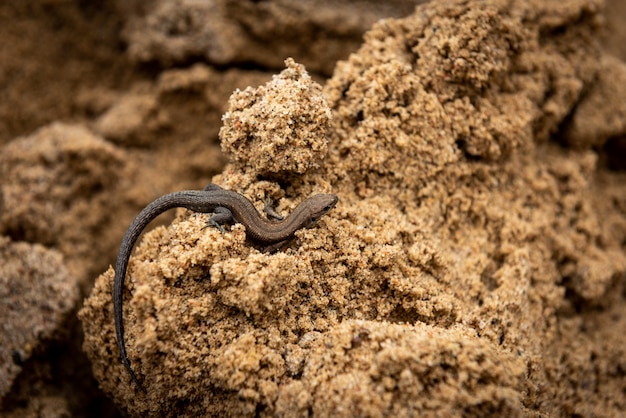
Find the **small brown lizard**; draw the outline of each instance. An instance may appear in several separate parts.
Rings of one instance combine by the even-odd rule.
[[[174,192],[158,198],[148,205],[138,214],[129,227],[122,241],[116,261],[113,296],[116,335],[121,360],[134,382],[145,392],[144,388],[131,367],[126,351],[124,339],[123,314],[122,308],[124,283],[128,262],[134,245],[144,228],[160,214],[172,208],[181,207],[197,212],[214,214],[206,223],[222,230],[222,224],[233,220],[245,225],[247,238],[258,244],[275,247],[290,239],[297,230],[313,226],[318,220],[335,206],[339,198],[332,194],[318,194],[300,203],[286,219],[273,222],[262,218],[250,200],[238,193],[226,190],[214,184],[210,184],[203,190],[193,190]]]

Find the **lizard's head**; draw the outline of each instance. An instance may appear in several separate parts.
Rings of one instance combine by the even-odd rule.
[[[318,194],[308,199],[307,203],[309,208],[310,214],[309,221],[306,226],[308,228],[312,227],[318,220],[332,209],[337,203],[339,199],[337,195],[331,194]]]

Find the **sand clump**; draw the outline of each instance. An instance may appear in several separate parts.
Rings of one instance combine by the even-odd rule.
[[[626,210],[623,174],[605,170],[594,146],[625,131],[620,123],[588,125],[583,122],[595,88],[610,89],[610,78],[597,82],[603,70],[624,65],[606,58],[596,39],[602,22],[600,1],[510,4],[497,1],[450,1],[423,5],[407,18],[382,20],[367,34],[361,49],[339,65],[321,92],[294,61],[268,85],[233,94],[220,138],[232,161],[213,181],[250,197],[260,207],[269,197],[283,214],[312,193],[334,192],[341,202],[312,229],[299,231],[294,241],[276,253],[266,254],[246,243],[244,227],[236,225],[226,234],[203,228],[206,216],[179,210],[173,225],[147,233],[130,262],[124,312],[129,357],[148,391],[142,395],[118,361],[112,317],[112,268],[101,274],[80,315],[86,334],[84,346],[101,386],[130,415],[345,416],[502,416],[617,415],[626,408],[623,399],[626,316],[624,300]],[[577,146],[569,150],[550,141],[554,136]],[[621,107],[615,102],[603,108],[610,114]],[[276,80],[284,80],[284,91],[276,90]]]
[[[224,125],[220,131],[222,142],[222,151],[241,167],[249,166],[256,175],[272,176],[304,173],[312,168],[317,167],[327,152],[326,134],[332,117],[321,91],[321,86],[313,81],[302,65],[296,64],[291,58],[286,61],[287,69],[269,83],[256,89],[250,87],[243,91],[238,90],[231,96],[229,110],[223,116]]]
[[[55,250],[49,250],[38,244],[31,245],[21,242],[15,243],[6,238],[0,238],[0,319],[3,325],[0,336],[0,397],[4,397],[9,391],[15,379],[23,369],[24,363],[35,353],[41,352],[51,340],[59,339],[59,331],[67,322],[69,315],[75,313],[74,308],[79,298],[79,287],[76,278],[68,272],[61,254]]]

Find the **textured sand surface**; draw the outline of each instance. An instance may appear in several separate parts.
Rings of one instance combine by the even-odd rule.
[[[309,13],[286,1],[250,3],[245,17],[229,18],[233,3],[215,1],[211,10],[188,1],[160,1],[151,5],[106,3],[101,10],[73,7],[70,2],[44,2],[30,11],[69,24],[69,32],[107,17],[123,31],[92,31],[67,52],[76,72],[70,77],[51,80],[50,96],[31,101],[36,118],[23,118],[28,106],[0,107],[2,126],[0,230],[12,240],[40,243],[57,250],[87,297],[79,315],[85,333],[83,348],[91,363],[45,350],[28,362],[2,403],[7,416],[82,415],[96,404],[104,417],[116,414],[86,376],[68,376],[68,369],[92,370],[100,390],[130,416],[623,416],[626,379],[626,175],[620,169],[626,159],[626,64],[612,33],[618,6],[604,15],[602,1],[576,0],[554,2],[446,1],[422,5],[405,17],[380,21],[359,42],[357,32],[385,12],[359,1],[334,15],[320,3]],[[229,226],[224,234],[204,227],[208,215],[179,210],[159,219],[167,224],[146,233],[131,258],[126,283],[124,314],[128,353],[148,392],[140,393],[119,361],[112,314],[113,262],[122,234],[140,208],[157,196],[178,189],[203,187],[209,180],[248,196],[260,210],[268,199],[285,215],[312,193],[337,193],[341,202],[313,228],[299,231],[289,244],[270,255],[246,241],[243,225]],[[258,44],[298,28],[273,55]],[[103,75],[87,84],[76,74],[98,74],[99,61],[109,63]],[[318,33],[310,54],[296,55],[311,33]],[[110,41],[119,35],[128,45],[119,58]],[[79,335],[57,336],[63,345],[78,346]],[[83,52],[99,40],[106,45],[90,58]],[[204,50],[213,32],[220,32],[213,45],[227,50]],[[82,404],[69,382],[81,382]],[[49,38],[56,42],[70,36],[62,30]],[[209,11],[216,21],[201,23]],[[34,67],[22,67],[28,80]]]

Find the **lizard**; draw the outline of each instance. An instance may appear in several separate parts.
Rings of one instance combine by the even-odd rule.
[[[116,261],[113,292],[114,316],[117,343],[121,361],[135,383],[145,392],[145,389],[132,369],[127,355],[124,338],[123,313],[123,293],[125,277],[129,259],[133,248],[142,231],[152,220],[169,209],[181,207],[202,213],[213,213],[212,217],[207,221],[207,225],[216,227],[223,233],[221,225],[225,223],[235,221],[244,225],[247,238],[255,243],[276,248],[293,237],[298,229],[311,227],[337,204],[339,198],[333,194],[317,194],[301,202],[288,217],[279,221],[270,221],[261,217],[251,201],[239,193],[226,190],[215,184],[209,184],[202,190],[187,190],[170,193],[158,198],[146,206],[134,219],[123,237]],[[268,214],[276,218],[281,219],[274,211],[265,210]]]

